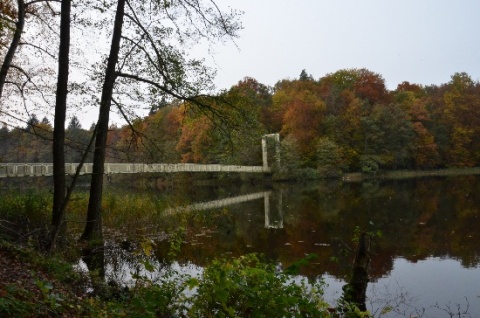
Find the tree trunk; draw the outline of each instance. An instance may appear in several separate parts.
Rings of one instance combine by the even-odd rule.
[[[368,273],[370,262],[370,251],[371,239],[369,235],[363,232],[360,237],[353,268],[353,274],[349,283],[343,287],[344,293],[344,299],[355,304],[361,311],[366,311],[366,292],[369,280]]]
[[[65,230],[65,209],[63,208],[66,194],[65,181],[65,156],[64,152],[65,130],[65,124],[67,103],[68,87],[69,65],[70,31],[70,22],[71,0],[62,0],[61,9],[60,36],[60,42],[58,62],[58,73],[56,99],[53,138],[53,171],[54,193],[53,198],[52,221],[53,227],[48,248],[53,250],[59,233]]]
[[[93,163],[93,170],[90,189],[90,194],[87,215],[87,220],[85,228],[81,238],[83,240],[100,240],[103,238],[102,231],[102,211],[101,207],[103,192],[103,181],[106,147],[110,108],[112,100],[113,89],[116,78],[116,65],[118,60],[123,22],[125,4],[125,0],[118,0],[111,46],[102,92],[96,135],[94,156]]]
[[[21,36],[23,32],[25,21],[25,10],[26,12],[24,0],[17,0],[18,8],[18,13],[16,25],[14,35],[10,44],[10,46],[5,56],[4,61],[0,70],[0,99],[3,94],[3,90],[7,75],[10,67],[17,48],[20,42]]]

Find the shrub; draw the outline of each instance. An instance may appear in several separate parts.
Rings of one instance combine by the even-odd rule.
[[[196,317],[322,317],[328,316],[327,306],[322,297],[322,289],[319,283],[308,289],[303,283],[299,285],[289,281],[290,276],[284,273],[275,273],[275,267],[260,260],[256,254],[249,254],[236,259],[226,260],[227,259],[213,261],[211,265],[205,269],[203,276],[200,280],[193,280],[191,285],[197,287],[196,293],[192,298],[192,305],[189,311],[189,316]]]

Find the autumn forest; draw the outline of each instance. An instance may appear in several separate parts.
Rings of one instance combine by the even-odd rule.
[[[201,111],[185,102],[161,100],[152,106],[149,116],[131,121],[121,127],[111,126],[108,136],[107,162],[152,162],[175,163],[181,162],[261,165],[261,135],[278,132],[281,136],[281,168],[277,173],[285,178],[333,177],[345,172],[375,173],[379,171],[403,169],[419,170],[453,167],[471,167],[480,165],[480,85],[465,73],[455,73],[446,84],[426,86],[402,82],[394,91],[388,91],[383,76],[366,69],[343,69],[316,79],[303,70],[298,79],[283,79],[270,88],[247,76],[228,90],[204,102],[209,105],[208,111]],[[0,131],[0,162],[51,162],[51,146],[52,126],[47,118],[40,119],[33,115],[26,126],[9,129],[5,125]],[[79,161],[92,132],[83,128],[75,116],[67,126],[67,162]]]

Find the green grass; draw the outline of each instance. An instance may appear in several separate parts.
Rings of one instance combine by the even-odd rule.
[[[480,174],[480,167],[474,167],[472,168],[451,168],[431,170],[402,170],[388,171],[380,172],[374,175],[367,175],[359,173],[349,173],[343,174],[342,179],[345,181],[356,182],[360,182],[366,179],[404,179],[422,177],[454,176],[467,175],[473,175]]]
[[[173,205],[162,198],[153,196],[149,194],[113,193],[106,192],[102,203],[103,213],[103,225],[106,234],[114,236],[119,235],[130,238],[158,233],[159,228],[163,229],[174,228],[178,222],[178,217],[164,217],[164,210]],[[52,202],[52,194],[46,191],[36,190],[29,190],[24,193],[6,190],[1,194],[0,207],[0,238],[23,242],[35,240],[37,245],[41,245],[50,229]],[[66,240],[76,240],[82,233],[85,223],[88,204],[88,193],[82,192],[73,195],[67,207],[66,219],[69,236]]]

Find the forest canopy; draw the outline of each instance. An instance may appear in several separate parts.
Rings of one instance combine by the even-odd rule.
[[[152,162],[175,163],[182,162],[261,165],[261,138],[263,134],[280,133],[282,142],[282,165],[284,169],[305,168],[327,175],[356,171],[367,172],[396,169],[427,169],[451,167],[471,167],[480,165],[480,85],[465,73],[455,73],[449,82],[441,85],[426,86],[405,82],[399,84],[395,90],[388,90],[381,75],[366,69],[345,69],[325,75],[317,80],[303,70],[298,79],[279,80],[273,88],[247,77],[228,90],[218,95],[218,104],[211,107],[222,111],[222,118],[214,118],[189,106],[187,102],[159,100],[148,116],[134,120],[130,125],[109,127],[107,162]],[[26,126],[9,129],[5,126],[0,130],[0,162],[51,162],[50,148],[46,146],[52,129],[48,119],[38,120],[35,115]],[[91,131],[83,129],[75,116],[69,124],[67,130],[67,158],[71,161],[78,161],[79,152],[88,141]],[[220,107],[226,103],[233,107]]]

